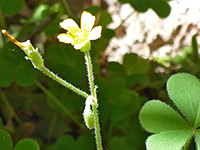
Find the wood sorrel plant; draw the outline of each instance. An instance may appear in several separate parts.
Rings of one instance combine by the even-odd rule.
[[[171,99],[177,108],[176,111],[166,104],[158,100],[152,100],[147,102],[143,107],[140,112],[139,118],[140,122],[144,129],[154,134],[148,137],[146,144],[148,150],[187,150],[193,138],[196,144],[197,150],[200,150],[200,81],[195,77],[189,74],[185,73],[180,73],[172,76],[168,79],[167,84],[167,88],[168,94]]]
[[[73,45],[76,50],[79,50],[84,53],[85,57],[86,64],[88,76],[89,85],[90,91],[90,95],[85,92],[79,89],[74,86],[56,75],[47,68],[44,65],[44,61],[38,50],[38,49],[33,47],[29,40],[25,42],[18,42],[15,38],[8,34],[6,30],[2,30],[2,33],[8,37],[11,41],[22,49],[25,53],[27,55],[26,58],[30,60],[35,68],[39,70],[65,87],[71,90],[85,98],[86,98],[85,104],[85,108],[83,112],[83,117],[86,125],[90,130],[94,128],[95,132],[96,144],[98,150],[103,150],[102,145],[101,138],[99,120],[97,107],[98,109],[98,102],[97,98],[96,87],[94,83],[93,71],[91,59],[89,50],[90,52],[91,45],[90,40],[95,40],[101,37],[102,26],[98,26],[93,28],[95,21],[95,16],[94,16],[89,13],[85,11],[84,11],[81,16],[81,28],[77,25],[75,21],[71,19],[66,19],[62,22],[60,24],[61,27],[67,30],[67,33],[62,33],[58,35],[59,42],[70,43]]]

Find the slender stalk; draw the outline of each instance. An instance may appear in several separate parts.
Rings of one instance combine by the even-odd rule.
[[[85,51],[85,57],[87,69],[88,74],[86,75],[88,75],[88,79],[90,88],[90,91],[93,97],[94,96],[96,98],[95,90],[94,85],[94,78],[92,64],[90,54],[88,50],[86,53]]]
[[[131,13],[123,20],[122,21],[119,26],[114,29],[115,31],[119,29],[125,22],[127,20],[136,12],[134,11]]]
[[[89,95],[85,92],[77,88],[71,84],[67,82],[61,78],[56,75],[47,68],[44,66],[39,69],[41,71],[46,75],[59,83],[65,87],[82,96],[83,97],[87,98],[88,96]]]
[[[21,124],[22,123],[20,119],[16,113],[15,112],[15,111],[12,106],[8,101],[5,95],[1,89],[0,88],[1,96],[3,101],[10,111],[17,122],[19,124]]]
[[[85,127],[75,118],[65,106],[63,106],[61,102],[53,95],[51,95],[53,94],[49,92],[40,82],[36,80],[35,83],[43,92],[44,90],[44,93],[50,97],[54,102],[55,104],[56,102],[56,105],[66,113],[72,120],[84,130],[85,130]]]
[[[50,143],[50,140],[52,136],[56,123],[58,114],[56,112],[52,117],[52,119],[49,125],[48,134],[48,140]]]
[[[93,105],[94,119],[94,123],[95,127],[94,125],[95,131],[95,135],[97,147],[97,150],[103,150],[101,138],[100,128],[98,115],[97,106],[95,105]]]
[[[89,83],[90,89],[92,96],[96,98],[97,99],[95,86],[94,85],[94,78],[93,73],[92,64],[89,51],[88,51],[86,52],[85,53],[85,57],[87,69]],[[97,105],[93,104],[92,107],[93,107],[94,117],[94,122],[95,136],[97,148],[97,150],[103,150],[101,138],[100,127],[98,115]]]
[[[70,17],[72,14],[72,12],[67,1],[65,0],[60,0],[61,3],[67,15],[68,14]]]

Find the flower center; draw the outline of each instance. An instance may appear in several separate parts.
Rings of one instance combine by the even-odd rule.
[[[88,39],[88,36],[84,35],[81,31],[78,31],[73,35],[74,37],[75,44],[78,44],[83,42]]]

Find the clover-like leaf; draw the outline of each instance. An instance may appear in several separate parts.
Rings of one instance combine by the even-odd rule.
[[[106,11],[104,11],[106,10],[102,11],[100,17],[99,24],[106,27],[108,24],[112,22],[112,18],[110,14]]]
[[[0,129],[0,149],[5,150],[12,150],[12,143],[10,135],[5,131]]]
[[[150,7],[154,10],[157,15],[162,18],[166,18],[170,13],[171,12],[171,8],[170,5],[162,0],[150,0],[149,3],[150,3]]]
[[[133,0],[131,1],[130,2],[131,6],[133,6],[133,8],[137,10],[139,12],[146,12],[149,8],[149,1],[147,0]]]
[[[165,131],[173,130],[190,129],[190,127],[185,120],[171,108],[164,103],[158,100],[153,100],[148,102],[143,106],[143,107],[140,113],[139,118],[142,126],[148,131],[153,133],[157,133]]]
[[[192,130],[174,130],[172,131],[168,131],[162,132],[158,134],[153,135],[148,138],[146,142],[148,150],[179,150],[184,146],[187,141],[192,135]]]
[[[28,139],[24,139],[20,141],[16,144],[16,145],[14,149],[15,150],[28,150],[26,149],[31,150],[39,150],[39,146],[38,145],[34,140]]]
[[[195,136],[195,140],[198,150],[200,147],[200,134],[199,130],[200,122],[200,111],[199,113],[200,105],[200,84],[199,80],[195,77],[189,74],[185,73],[180,73],[172,76],[168,79],[167,86],[168,93],[170,97],[180,111],[181,115],[177,112],[162,102],[157,100],[153,100],[146,103],[143,107],[140,113],[139,118],[142,126],[148,131],[154,133],[158,133],[151,136],[147,139],[146,145],[148,150],[164,150],[168,149],[179,150],[185,146],[189,142],[194,138],[191,137]]]
[[[195,128],[200,126],[200,116],[199,112],[200,108],[200,84],[199,80],[195,77],[189,74],[184,73],[180,73],[170,77],[167,83],[167,87],[168,93],[170,97],[176,105],[186,117],[191,124],[191,125],[195,127]]]
[[[195,132],[195,141],[198,149],[200,149],[200,130],[197,130],[196,134]]]

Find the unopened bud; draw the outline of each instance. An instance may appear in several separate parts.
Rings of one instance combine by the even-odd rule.
[[[84,113],[83,111],[83,117],[86,125],[90,130],[94,128],[94,114],[90,107],[91,107],[91,106],[93,103],[93,97],[92,96],[88,96],[87,100],[86,98]]]
[[[30,40],[28,40],[25,42],[21,42],[17,41],[14,37],[9,34],[8,33],[7,31],[3,29],[2,32],[5,36],[6,36],[16,45],[21,49],[24,51],[27,56],[26,59],[29,59],[32,63],[35,68],[39,69],[43,67],[44,65],[42,57],[39,52],[37,48],[36,50],[30,42]]]

